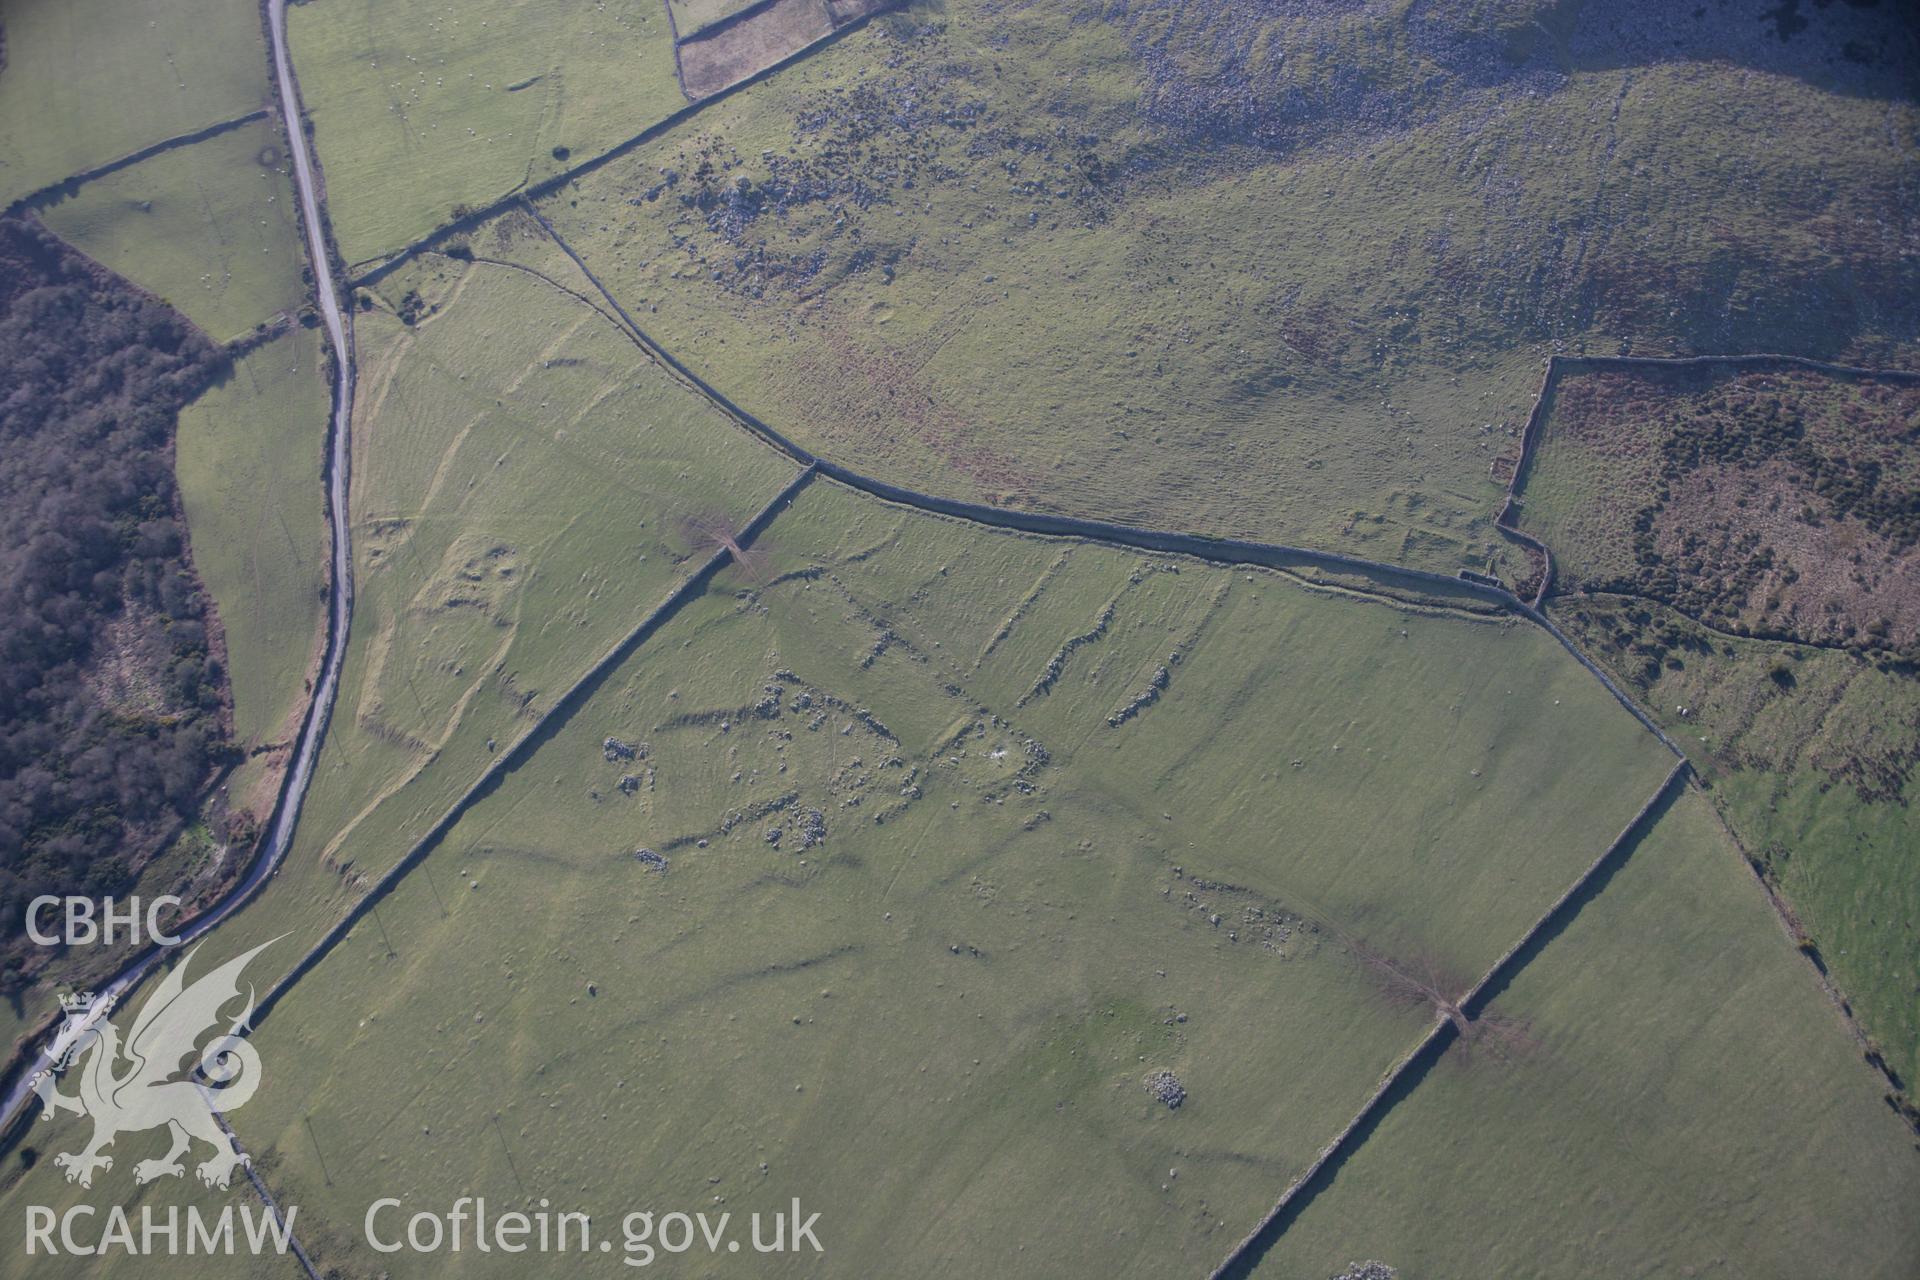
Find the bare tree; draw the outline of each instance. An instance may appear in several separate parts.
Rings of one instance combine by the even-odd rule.
[[[765,557],[759,550],[743,546],[740,531],[731,518],[723,513],[701,513],[686,517],[681,523],[682,532],[696,551],[727,551],[735,565],[741,568],[757,585],[765,586],[769,579]]]
[[[1440,964],[1432,955],[1424,953],[1407,960],[1398,959],[1368,945],[1360,939],[1334,931],[1362,964],[1382,995],[1397,1004],[1428,1007],[1449,1019],[1463,1038],[1470,1033],[1470,1022],[1455,1000],[1446,993],[1460,984],[1443,976]]]
[[[1528,1022],[1486,1013],[1470,1018],[1460,1004],[1468,985],[1447,971],[1434,955],[1423,952],[1408,958],[1394,957],[1336,929],[1332,930],[1359,960],[1383,997],[1396,1004],[1427,1007],[1452,1023],[1466,1055],[1481,1047],[1504,1061],[1539,1048],[1539,1041],[1531,1035]]]

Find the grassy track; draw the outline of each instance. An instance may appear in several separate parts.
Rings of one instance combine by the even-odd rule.
[[[262,121],[157,156],[82,186],[75,194],[41,212],[50,230],[176,307],[219,342],[238,337],[279,313],[297,311],[305,299],[296,211],[283,143],[274,123]]]
[[[1783,945],[1771,913],[1698,795],[1684,796],[1596,899],[1491,1003],[1490,1012],[1524,1027],[1537,1046],[1508,1058],[1450,1051],[1390,1113],[1278,1243],[1257,1276],[1328,1276],[1358,1258],[1377,1258],[1419,1276],[1730,1275],[1785,1278],[1830,1273],[1839,1258],[1850,1275],[1905,1277],[1920,1259],[1920,1234],[1906,1208],[1920,1192],[1920,1168],[1904,1125],[1886,1109],[1803,964]]]
[[[263,105],[267,91],[259,71],[265,55],[256,6],[248,0],[171,0],[163,18],[132,11],[114,0],[11,0],[4,13],[8,62],[0,77],[0,207],[75,173],[137,151],[153,143],[246,113]]]

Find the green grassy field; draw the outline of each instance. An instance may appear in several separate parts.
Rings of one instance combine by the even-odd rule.
[[[5,10],[6,66],[0,73],[0,206],[31,192],[163,140],[250,112],[266,104],[266,53],[258,7],[238,0],[172,0],[163,17],[131,12],[113,0],[10,0]]]
[[[248,753],[273,744],[279,749],[250,763],[283,767],[304,708],[324,637],[328,543],[321,475],[330,404],[320,331],[297,328],[237,361],[232,375],[182,412],[176,447],[176,464],[197,571],[216,603],[225,637],[236,741]],[[258,816],[264,818],[274,798],[268,793],[249,798]],[[234,782],[236,804],[251,786],[244,776]]]
[[[1713,635],[1668,608],[1637,601],[1574,598],[1554,604],[1552,613],[1588,651],[1614,670],[1683,745],[1713,787],[1710,793],[1723,817],[1785,895],[1839,985],[1909,1091],[1920,1072],[1920,888],[1912,874],[1911,855],[1920,831],[1913,818],[1915,741],[1920,739],[1920,685],[1911,674],[1879,667],[1846,652]]]
[[[176,307],[220,343],[235,338],[280,313],[297,311],[307,300],[297,211],[282,140],[276,126],[264,120],[160,155],[82,186],[74,195],[42,211],[43,222],[63,239]]]
[[[1524,1025],[1536,1045],[1505,1060],[1451,1050],[1386,1117],[1280,1239],[1257,1276],[1328,1277],[1355,1259],[1378,1259],[1418,1277],[1732,1276],[1788,1279],[1812,1275],[1909,1276],[1920,1261],[1920,1232],[1909,1209],[1920,1189],[1912,1136],[1886,1106],[1804,963],[1783,942],[1776,920],[1702,800],[1688,793],[1670,810],[1597,898],[1492,1003],[1489,1013]]]
[[[451,219],[458,206],[483,205],[578,161],[629,138],[685,104],[677,84],[667,18],[658,0],[615,0],[587,7],[546,0],[491,0],[481,5],[393,5],[349,1],[294,6],[289,12],[289,42],[326,175],[334,234],[348,262],[379,259]]]
[[[814,448],[919,488],[1163,526],[1289,540],[1447,570],[1500,557],[1488,520],[1502,490],[1488,475],[1527,412],[1549,346],[1603,350],[1784,348],[1868,356],[1903,352],[1906,265],[1873,226],[1897,215],[1908,162],[1886,120],[1912,121],[1911,105],[1825,91],[1798,77],[1698,62],[1571,70],[1552,92],[1488,92],[1399,131],[1355,126],[1282,152],[1195,141],[1154,114],[1143,64],[1120,25],[1070,22],[1061,11],[958,3],[876,23],[556,194],[543,209],[662,343],[735,398]],[[1727,122],[1767,118],[1766,143]],[[1582,209],[1577,252],[1562,223]]]
[[[1666,754],[1537,629],[1318,594],[1283,578],[973,529],[865,500],[819,483],[771,526],[753,574],[734,569],[634,657],[303,982],[258,1037],[275,1074],[239,1122],[284,1195],[336,1229],[326,1263],[351,1273],[403,1263],[346,1247],[374,1187],[426,1200],[456,1182],[494,1196],[575,1195],[602,1217],[634,1206],[765,1208],[796,1193],[823,1213],[834,1274],[866,1274],[886,1256],[933,1272],[1156,1273],[1224,1250],[1341,1123],[1432,1014],[1382,989],[1356,957],[1361,944],[1468,983],[1607,841],[1666,771]],[[1176,1072],[1190,1099],[1170,1113],[1141,1083],[1159,1068]],[[223,947],[268,926],[272,896],[223,933]],[[609,736],[646,753],[608,761]],[[662,873],[634,858],[642,846],[668,860]],[[1166,667],[1159,695],[1123,717]]]

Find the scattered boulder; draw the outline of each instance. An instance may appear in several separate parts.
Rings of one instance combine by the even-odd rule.
[[[666,871],[668,867],[668,860],[662,855],[648,848],[640,848],[634,854],[635,859],[649,870]]]
[[[1186,1100],[1186,1090],[1171,1070],[1161,1070],[1149,1074],[1143,1083],[1145,1088],[1153,1097],[1162,1102],[1171,1110],[1177,1110]]]
[[[802,809],[795,820],[800,849],[805,850],[824,842],[827,831],[823,813],[817,809]]]
[[[603,756],[609,763],[635,760],[639,753],[639,748],[635,745],[624,742],[615,737],[608,736],[603,743]]]

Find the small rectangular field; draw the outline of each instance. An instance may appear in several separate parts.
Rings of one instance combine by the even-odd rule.
[[[710,33],[683,39],[678,50],[682,76],[688,95],[698,100],[752,76],[831,33],[834,26],[825,0],[775,0],[771,3]]]
[[[839,29],[868,16],[896,6],[899,0],[762,0],[756,4],[700,6],[709,16],[696,33],[683,25],[678,53],[683,83],[688,96],[696,100],[711,95],[774,67]]]
[[[185,313],[218,343],[231,340],[279,315],[297,312],[309,302],[296,203],[283,137],[274,122],[262,120],[156,156],[80,186],[72,195],[41,210],[42,221],[65,240]]]
[[[715,24],[734,17],[765,2],[765,0],[668,0],[680,38],[684,40]]]
[[[328,542],[322,472],[331,404],[320,330],[297,328],[238,360],[228,378],[181,411],[175,462],[196,569],[215,602],[225,642],[227,670],[233,693],[235,740],[249,760],[229,783],[231,804],[264,819],[276,801],[278,775],[287,763],[324,643]]]
[[[168,0],[163,13],[110,0],[10,0],[4,9],[5,65],[0,71],[0,208],[39,189],[161,142],[260,109],[268,100],[267,55],[259,6],[251,0]]]
[[[352,264],[382,258],[458,216],[625,141],[686,104],[675,76],[673,44],[662,0],[614,0],[589,6],[558,0],[487,0],[459,5],[316,3],[289,7],[289,42],[327,179],[332,225],[343,256]]]

